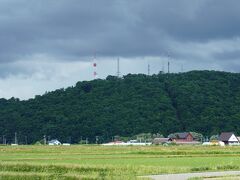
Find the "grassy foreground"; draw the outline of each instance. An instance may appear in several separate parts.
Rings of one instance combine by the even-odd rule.
[[[159,146],[137,147],[107,147],[90,145],[88,146],[17,146],[13,147],[9,146],[0,146],[0,179],[85,179],[136,179],[138,176],[152,174],[190,172],[207,171],[240,170],[240,147],[213,147],[191,146],[172,146],[167,147]]]

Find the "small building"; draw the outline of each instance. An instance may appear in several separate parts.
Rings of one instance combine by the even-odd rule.
[[[128,141],[126,142],[128,143],[138,143],[138,140],[130,140]]]
[[[72,144],[68,143],[64,143],[61,145],[66,146],[70,146]]]
[[[172,142],[172,139],[170,138],[154,138],[152,143],[156,145],[170,143]]]
[[[185,145],[183,144],[190,145],[198,144],[202,143],[194,139],[193,135],[189,132],[182,132],[180,133],[175,133],[168,136],[168,138],[171,138],[173,143],[180,144]]]
[[[12,146],[17,146],[19,145],[14,143],[12,144],[10,145]]]
[[[235,135],[234,133],[230,132],[222,132],[219,138],[219,141],[221,141],[225,143],[226,145],[230,145],[239,144],[239,140],[238,139]]]
[[[194,140],[194,139],[191,133],[189,132],[184,132],[180,133],[175,133],[172,137],[168,137],[171,138],[175,141],[179,141],[190,142]]]
[[[61,145],[61,142],[56,139],[50,141],[48,141],[48,145]]]

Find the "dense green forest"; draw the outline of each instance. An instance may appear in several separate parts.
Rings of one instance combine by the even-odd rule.
[[[17,132],[19,142],[25,142],[32,143],[42,139],[44,135],[50,138],[57,138],[62,141],[70,141],[77,144],[81,139],[88,138],[92,143],[98,135],[102,140],[106,141],[110,139],[115,135],[126,136],[131,136],[140,133],[159,133],[165,135],[176,132],[185,131],[195,131],[209,136],[213,134],[217,134],[223,131],[232,131],[240,134],[240,74],[223,72],[209,71],[190,71],[192,72],[173,74],[161,74],[149,76],[141,74],[136,75],[130,74],[120,78],[109,76],[104,80],[99,79],[91,81],[78,82],[75,86],[46,93],[41,96],[37,96],[33,99],[24,101],[14,98],[8,100],[4,99],[0,99],[0,137],[4,136],[9,143],[13,141],[14,133]]]

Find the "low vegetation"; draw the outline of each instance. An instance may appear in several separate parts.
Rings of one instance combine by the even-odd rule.
[[[213,147],[191,146],[172,146],[168,147],[158,146],[137,147],[133,146],[125,147],[108,147],[88,145],[82,145],[80,146],[8,146],[0,146],[0,178],[9,179],[14,179],[18,176],[18,179],[136,179],[140,176],[154,174],[173,173],[213,171],[240,170],[240,147]]]

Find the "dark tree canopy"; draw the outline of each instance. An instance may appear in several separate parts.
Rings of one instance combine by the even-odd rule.
[[[11,143],[17,131],[19,140],[23,142],[27,139],[28,143],[32,143],[43,138],[44,134],[50,138],[57,138],[62,141],[67,141],[78,142],[83,138],[89,138],[90,142],[95,142],[95,137],[98,136],[105,141],[111,139],[114,135],[126,136],[130,136],[141,133],[159,133],[166,136],[171,133],[183,131],[194,131],[208,135],[217,134],[223,131],[233,131],[240,134],[240,74],[232,73],[209,71],[192,71],[187,73],[173,74],[162,74],[149,76],[141,74],[137,75],[127,75],[120,79],[113,76],[106,77],[106,80],[98,80],[78,82],[75,87],[70,87],[66,89],[60,89],[26,101],[21,101],[18,99],[12,98],[8,100],[0,99],[0,136],[4,135],[7,139]]]

